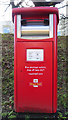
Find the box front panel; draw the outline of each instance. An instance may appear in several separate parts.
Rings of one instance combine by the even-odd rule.
[[[52,111],[52,42],[17,42],[17,87],[17,95],[16,93],[17,101],[17,112],[28,112],[47,113],[51,113]]]

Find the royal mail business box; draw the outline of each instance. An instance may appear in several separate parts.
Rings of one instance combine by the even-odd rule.
[[[57,25],[59,21],[58,10],[57,8],[53,7],[33,7],[29,8],[14,8],[12,12],[13,19],[15,27],[14,40],[14,103],[15,111],[17,112],[21,112],[40,113],[55,113],[57,109]]]

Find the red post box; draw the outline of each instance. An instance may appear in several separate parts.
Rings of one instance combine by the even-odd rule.
[[[59,21],[58,9],[54,7],[33,7],[29,8],[15,8],[12,10],[12,14],[15,27],[14,40],[14,101],[15,111],[18,112],[46,113],[55,113],[57,109],[57,25]]]

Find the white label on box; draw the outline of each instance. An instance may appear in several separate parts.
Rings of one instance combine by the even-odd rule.
[[[38,79],[33,79],[33,83],[38,83]],[[37,87],[39,86],[34,84],[33,87]]]
[[[27,61],[43,61],[44,59],[44,50],[42,49],[27,49]]]

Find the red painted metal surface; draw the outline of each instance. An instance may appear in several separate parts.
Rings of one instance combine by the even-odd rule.
[[[23,8],[13,9],[13,13],[15,28],[14,46],[14,103],[15,111],[18,112],[24,112],[41,113],[55,113],[57,109],[57,33],[58,15],[58,11],[57,9],[53,8],[47,8],[47,9],[44,7],[43,9],[39,7],[37,8],[35,8],[35,13],[37,9],[37,13],[36,16],[39,12],[39,9],[42,16],[42,17],[44,16],[43,11],[45,11],[45,8],[48,12],[47,11],[48,15],[50,13],[54,14],[53,19],[53,38],[38,40],[26,40],[21,38],[17,38],[17,14],[22,14],[23,10],[27,19],[30,16],[32,16],[32,13],[34,10],[34,8],[29,8],[28,9],[28,13],[31,15],[27,16],[27,9],[25,8]],[[27,61],[27,49],[43,49],[44,55],[44,60],[42,61]],[[34,83],[34,79],[39,81],[37,82],[39,83]],[[36,85],[39,87],[32,87]],[[56,10],[56,13],[53,12]],[[31,13],[29,13],[29,11],[31,11]],[[24,13],[23,16],[24,18]],[[50,11],[51,9],[51,12]],[[40,17],[41,19],[41,16]],[[32,11],[31,10],[32,9]]]
[[[35,17],[39,17],[40,16],[42,18],[46,16],[44,15],[52,14],[56,14],[57,16],[58,23],[59,21],[58,9],[55,7],[30,7],[28,8],[14,8],[12,11],[12,15],[14,18],[14,15],[22,14],[21,15],[26,18],[32,17],[30,18]]]

